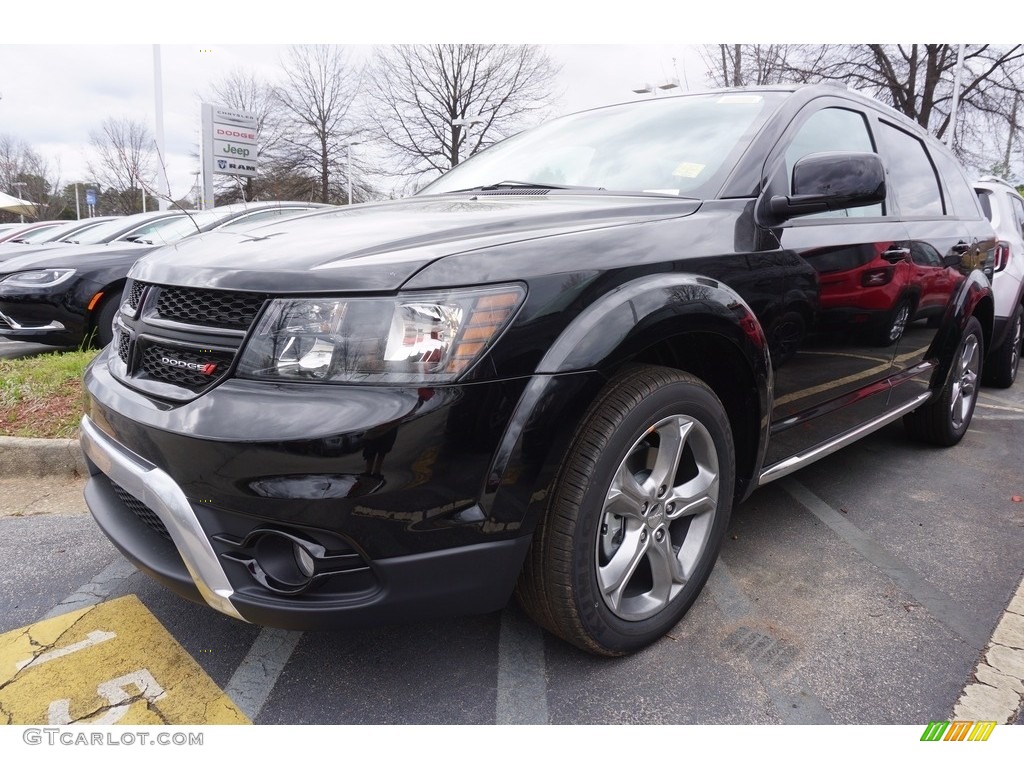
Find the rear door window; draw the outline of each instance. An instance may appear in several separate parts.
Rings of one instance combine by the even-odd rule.
[[[901,215],[905,218],[934,217],[944,215],[943,200],[936,171],[923,142],[905,131],[883,121],[880,125],[880,131],[884,142],[888,149],[889,177]]]

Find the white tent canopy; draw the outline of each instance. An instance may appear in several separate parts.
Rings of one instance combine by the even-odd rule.
[[[20,214],[31,215],[35,215],[36,211],[35,204],[25,200],[0,192],[0,211],[5,211]]]

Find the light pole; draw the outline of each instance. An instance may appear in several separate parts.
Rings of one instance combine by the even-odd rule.
[[[22,188],[27,186],[27,182],[12,182],[12,187],[14,187],[16,191],[16,195],[21,199],[26,199],[22,197],[22,193],[18,191],[17,192],[18,188]],[[24,213],[20,213],[20,222],[24,224]]]
[[[346,141],[347,151],[347,205],[352,205],[352,147],[357,146],[363,142]]]
[[[647,83],[631,90],[637,94],[654,94],[659,97],[661,91],[666,91],[679,87],[679,80],[677,78],[655,86]]]
[[[482,115],[474,115],[452,121],[452,126],[463,128],[465,133],[465,137],[468,144],[469,128],[475,125],[482,124],[485,122]]]

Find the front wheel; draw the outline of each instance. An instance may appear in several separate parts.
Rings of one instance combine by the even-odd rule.
[[[118,290],[107,295],[96,315],[95,334],[95,342],[97,347],[102,348],[110,344],[113,339],[114,329],[114,321],[122,301],[122,291]]]
[[[981,380],[983,353],[983,332],[980,322],[972,316],[965,326],[949,377],[938,398],[904,416],[904,426],[912,438],[942,446],[952,446],[960,441],[968,429],[978,396]]]
[[[546,514],[537,529],[516,593],[527,612],[539,623],[574,645],[600,655],[621,655],[655,642],[675,625],[693,603],[710,574],[727,528],[734,489],[735,459],[729,420],[719,399],[702,380],[674,369],[646,366],[628,370],[611,381],[590,408],[559,470]]]

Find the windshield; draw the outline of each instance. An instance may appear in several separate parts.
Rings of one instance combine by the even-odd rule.
[[[514,136],[469,159],[423,190],[425,194],[443,193],[512,181],[546,185],[584,186],[609,190],[692,196],[704,196],[715,191],[749,139],[787,94],[770,91],[753,93],[717,93],[645,100],[571,115]]]
[[[166,244],[175,242],[188,235],[196,233],[203,227],[221,218],[224,214],[216,209],[193,212],[189,215],[182,215],[177,217],[159,220],[148,226],[140,228],[127,235],[126,238],[142,242],[149,242],[153,244]]]
[[[170,222],[182,217],[188,220],[184,213],[171,216],[161,216],[150,213],[143,213],[114,219],[100,224],[84,232],[73,234],[68,237],[66,241],[86,245],[107,243],[116,239],[123,240],[139,236],[143,233],[156,231]]]
[[[64,225],[58,223],[54,223],[30,229],[22,234],[11,237],[12,241],[20,243],[38,242],[44,240],[58,228]]]
[[[121,217],[104,222],[84,232],[71,235],[68,239],[71,242],[82,244],[97,244],[109,242],[125,231],[133,228],[153,218],[151,214],[137,214],[133,216]]]
[[[51,227],[44,227],[33,230],[17,238],[17,241],[23,243],[41,243],[62,233],[72,231],[80,223],[76,221],[65,223]]]
[[[83,232],[102,223],[103,220],[90,224],[84,222],[76,219],[49,229],[35,230],[23,236],[20,240],[27,243],[45,243],[58,241],[76,231]]]

